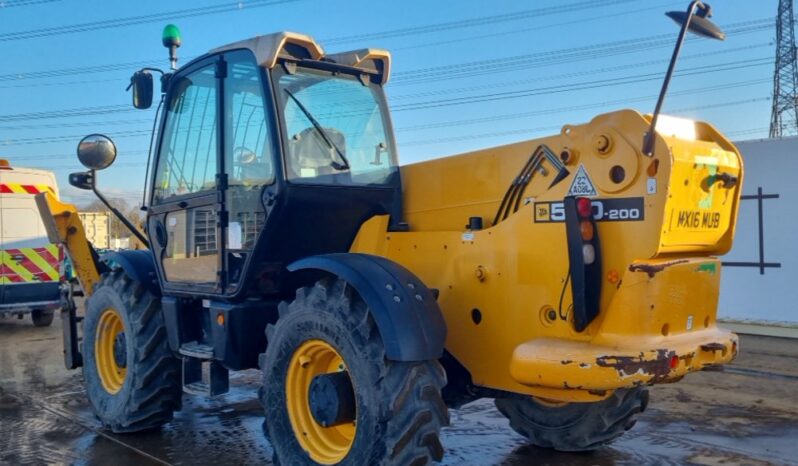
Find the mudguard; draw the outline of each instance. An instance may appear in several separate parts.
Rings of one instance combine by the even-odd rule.
[[[346,281],[356,290],[369,307],[381,335],[388,359],[398,361],[420,361],[440,358],[443,353],[446,336],[446,326],[443,316],[431,290],[411,272],[399,264],[379,256],[355,253],[338,253],[308,257],[297,261],[287,267],[289,271],[317,270],[332,274]]]
[[[118,266],[122,268],[126,274],[143,284],[154,296],[160,297],[162,293],[157,278],[154,259],[151,250],[122,250],[124,251],[109,252],[101,255],[99,260],[111,268]]]

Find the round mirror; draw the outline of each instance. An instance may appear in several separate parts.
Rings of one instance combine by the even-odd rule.
[[[94,170],[101,170],[111,165],[115,160],[117,153],[115,145],[111,139],[106,136],[99,134],[92,134],[83,138],[79,143],[77,150],[77,154],[80,161],[86,168]]]

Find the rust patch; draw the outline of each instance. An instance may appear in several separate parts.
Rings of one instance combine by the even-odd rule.
[[[665,349],[652,350],[656,353],[656,357],[652,359],[646,359],[643,351],[637,357],[629,356],[603,356],[596,359],[597,366],[606,367],[610,367],[616,370],[621,377],[627,377],[639,373],[648,378],[648,382],[653,383],[661,382],[667,379],[671,370],[669,364],[671,358],[675,355],[675,351],[669,351]]]
[[[561,363],[562,365],[566,365],[571,364],[575,361],[572,360],[562,360]]]
[[[717,342],[712,342],[714,343],[709,343],[701,345],[700,347],[702,351],[706,351],[707,352],[712,351],[712,352],[725,350],[725,345],[721,343]]]
[[[655,274],[661,272],[666,268],[675,265],[688,262],[686,259],[682,259],[656,264],[631,264],[629,267],[629,271],[634,272],[643,272],[648,274],[649,278],[653,278]]]

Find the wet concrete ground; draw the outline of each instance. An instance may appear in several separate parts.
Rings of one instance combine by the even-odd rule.
[[[452,426],[444,431],[442,440],[447,449],[444,465],[624,465],[657,464],[737,465],[798,464],[798,341],[742,335],[740,357],[726,371],[694,374],[677,384],[651,388],[651,404],[635,427],[614,444],[591,454],[565,454],[526,446],[523,439],[514,433],[489,400],[481,400],[451,412]],[[28,320],[0,319],[0,464],[150,465],[269,464],[272,452],[261,431],[262,418],[256,392],[260,376],[254,370],[233,376],[231,393],[214,400],[185,396],[183,409],[171,424],[159,431],[136,435],[114,435],[102,430],[93,417],[82,390],[80,371],[67,371],[62,365],[60,322],[58,317],[51,328],[34,328]]]

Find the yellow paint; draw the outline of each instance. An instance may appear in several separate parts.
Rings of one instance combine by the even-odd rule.
[[[103,388],[110,394],[115,394],[120,391],[124,383],[126,375],[126,367],[119,367],[114,356],[114,343],[119,334],[124,334],[124,328],[123,321],[118,311],[112,308],[108,308],[103,311],[99,318],[99,322],[96,329],[94,353],[96,362],[96,366]]]
[[[594,401],[607,396],[614,389],[646,383],[673,381],[708,364],[728,362],[734,355],[736,337],[715,327],[720,263],[709,255],[726,252],[731,245],[739,200],[741,182],[729,190],[715,183],[710,195],[699,186],[709,171],[693,170],[696,157],[717,157],[719,170],[741,177],[743,167],[737,149],[707,124],[697,122],[695,142],[657,136],[654,158],[659,161],[655,174],[646,172],[653,162],[639,152],[649,119],[629,110],[596,116],[589,124],[567,126],[557,135],[402,167],[404,219],[409,225],[409,232],[386,232],[387,218],[375,217],[364,224],[350,250],[389,257],[415,273],[430,287],[440,290],[438,301],[448,326],[447,350],[469,370],[476,385],[562,401]],[[604,273],[617,270],[618,282],[603,281],[599,316],[581,333],[576,333],[568,310],[572,293],[568,285],[559,304],[569,269],[565,225],[561,222],[541,222],[552,214],[534,210],[534,202],[559,202],[566,196],[579,166],[583,164],[601,199],[641,197],[644,204],[644,221],[599,221],[597,227]],[[569,176],[551,188],[556,171],[549,164],[530,181],[518,211],[496,225],[491,224],[505,192],[531,154],[542,143],[558,154],[569,149]],[[671,212],[689,208],[703,198],[706,211],[721,213],[717,228],[686,232],[667,226]],[[629,375],[611,364],[624,356],[642,357],[647,369],[636,375]],[[464,238],[464,226],[471,216],[483,217],[485,228]],[[668,363],[660,356],[673,351],[680,359],[678,368],[652,373]],[[552,322],[543,322],[541,309],[555,308],[559,317]],[[625,177],[616,184],[609,171],[617,165],[624,169]],[[655,274],[629,270],[633,264],[637,269],[665,265]],[[472,310],[478,308],[483,318],[478,325],[471,319]],[[656,192],[647,193],[653,183]]]
[[[99,280],[99,272],[92,256],[91,247],[86,237],[85,231],[77,213],[75,205],[61,202],[49,193],[42,193],[35,196],[38,209],[48,235],[49,240],[53,243],[63,245],[66,252],[70,258],[75,273],[84,292],[87,297],[93,294],[94,286]]]
[[[316,422],[310,410],[309,391],[311,381],[318,375],[336,372],[345,370],[343,358],[330,344],[322,340],[314,339],[303,342],[295,351],[289,364],[285,382],[287,410],[293,431],[298,442],[314,461],[321,464],[338,464],[346,458],[355,440],[356,430],[355,422],[329,427],[324,427]]]

